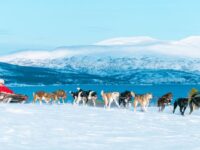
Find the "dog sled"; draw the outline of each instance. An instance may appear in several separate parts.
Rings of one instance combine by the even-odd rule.
[[[0,103],[25,103],[27,101],[28,97],[28,96],[20,94],[14,94],[0,93]]]

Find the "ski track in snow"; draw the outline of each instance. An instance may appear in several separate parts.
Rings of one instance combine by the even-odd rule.
[[[109,150],[134,149],[151,149],[155,150],[166,149],[166,150],[173,149],[199,149],[200,143],[200,132],[199,128],[200,120],[200,113],[197,109],[192,115],[188,115],[188,108],[185,117],[180,116],[178,108],[176,114],[171,114],[171,108],[167,108],[163,113],[159,113],[157,108],[151,106],[146,113],[138,111],[135,114],[132,109],[128,110],[124,109],[119,109],[113,108],[109,110],[102,108],[96,108],[84,106],[73,106],[69,104],[61,105],[52,105],[26,104],[22,105],[16,104],[2,104],[0,107],[0,114],[1,112],[0,122],[1,126],[0,131],[0,145],[3,150],[25,150],[23,149],[32,150],[56,150],[69,149],[73,150],[86,149],[100,150],[104,149]]]

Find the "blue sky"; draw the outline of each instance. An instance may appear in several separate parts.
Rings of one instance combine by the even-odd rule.
[[[76,45],[87,45],[92,44],[98,41],[115,37],[136,36],[149,36],[160,39],[167,40],[181,39],[191,35],[200,35],[200,0],[0,0],[0,54],[18,50],[31,49],[52,49],[59,46]]]

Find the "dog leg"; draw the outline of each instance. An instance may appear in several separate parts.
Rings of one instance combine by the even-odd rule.
[[[65,101],[64,103],[64,98],[62,98],[62,102],[64,105]]]
[[[160,112],[160,105],[158,103],[158,112]]]
[[[88,100],[84,97],[83,96],[82,101],[83,106],[86,106],[86,101]]]
[[[96,107],[96,105],[95,100],[96,102],[95,98],[92,99],[93,103],[93,106]]]
[[[76,102],[78,106],[81,100],[82,102],[82,98],[78,97],[76,101]]]
[[[73,105],[76,105],[77,103],[77,97],[75,96],[73,101]]]
[[[190,101],[189,105],[190,109],[189,115],[190,114],[192,113],[194,108],[193,109],[193,105],[191,101]]]
[[[106,108],[110,107],[109,106],[109,101],[110,100],[106,99],[105,104]]]
[[[108,108],[108,101],[107,97],[103,97],[104,103],[104,108]]]
[[[159,112],[161,112],[161,106],[159,106]]]
[[[56,102],[55,98],[52,102],[52,104],[55,104]]]
[[[76,103],[78,106],[81,99],[77,99]]]
[[[133,106],[134,104],[134,112],[136,112],[137,111],[137,107],[138,103],[137,101],[134,101]]]
[[[115,98],[114,101],[118,108],[120,108],[120,106]]]
[[[145,107],[141,106],[141,111],[144,112],[144,108]]]
[[[184,107],[182,113],[183,117],[186,109],[186,108],[187,107]]]
[[[137,101],[134,101],[134,112],[136,112],[136,110],[138,103]]]
[[[119,101],[119,105],[121,105],[122,101],[120,97]]]
[[[109,110],[113,101],[113,99],[109,99],[108,109],[109,107]]]
[[[38,102],[38,99],[35,99],[34,102],[35,104],[37,100]]]
[[[41,106],[42,104],[42,99],[39,99],[39,102]]]
[[[57,103],[60,105],[60,99],[58,99]]]
[[[125,102],[127,101],[126,98],[123,102],[123,105],[126,109],[127,104],[126,106],[127,103]]]
[[[165,108],[165,106],[164,103],[161,107],[161,111],[162,113]]]
[[[180,112],[182,116],[182,111],[183,107],[181,106],[180,107],[179,106]]]
[[[142,105],[141,108],[142,111],[145,112],[147,111],[146,106],[144,105]]]
[[[145,111],[146,113],[148,110],[147,111],[148,105],[147,105],[144,107]]]
[[[34,104],[37,100],[37,97],[35,95],[33,98],[33,102]]]
[[[175,113],[175,111],[177,107],[178,104],[176,100],[174,103],[173,113]]]

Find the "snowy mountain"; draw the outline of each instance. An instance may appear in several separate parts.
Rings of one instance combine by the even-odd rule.
[[[96,43],[95,45],[105,45],[103,46],[108,45],[106,46],[115,45],[143,45],[147,44],[146,45],[155,43],[159,42],[159,40],[149,37],[144,36],[140,36],[138,37],[127,37],[115,38],[101,41]]]
[[[59,83],[63,84],[66,83],[122,83],[126,84],[130,83],[139,84],[169,84],[174,83],[193,84],[200,83],[199,77],[200,75],[200,37],[195,36],[176,41],[163,41],[147,37],[116,38],[102,41],[90,46],[77,46],[61,47],[51,51],[23,51],[0,57],[1,62],[12,64],[14,64],[9,66],[22,67],[18,70],[25,69],[36,68],[40,74],[50,73],[48,78],[57,76],[57,78],[53,80],[54,84]],[[42,84],[52,84],[52,82],[44,83],[38,82]],[[61,76],[65,76],[64,80]],[[3,67],[5,64],[1,64]],[[55,72],[58,75],[54,75]]]
[[[200,75],[196,73],[187,72],[174,70],[164,69],[127,69],[125,73],[123,70],[116,69],[100,74],[92,72],[94,73],[90,73],[83,68],[75,69],[71,68],[63,69],[55,69],[36,67],[19,66],[10,64],[0,63],[0,71],[1,69],[0,77],[5,79],[7,84],[16,85],[22,84],[25,85],[41,85],[64,84],[139,84],[196,84],[200,84]]]

